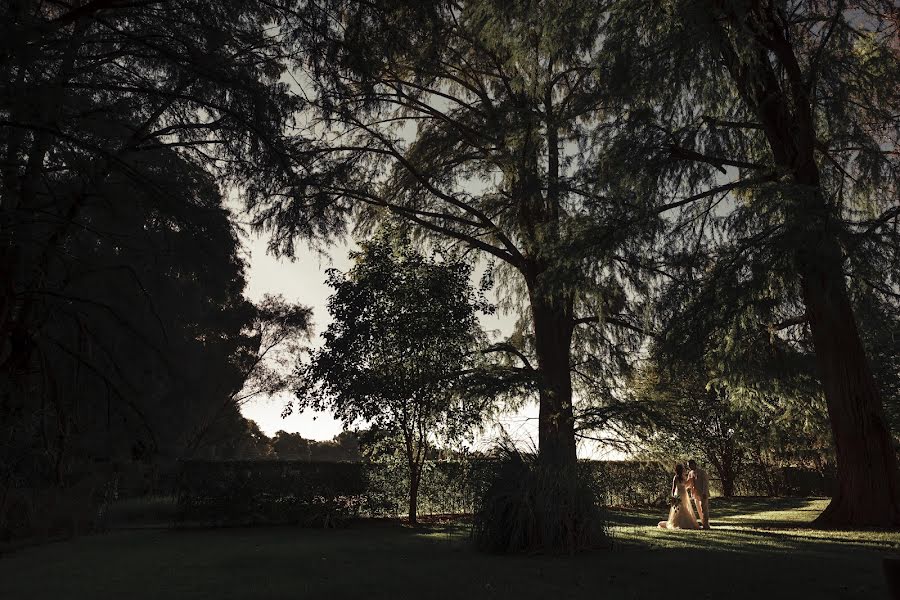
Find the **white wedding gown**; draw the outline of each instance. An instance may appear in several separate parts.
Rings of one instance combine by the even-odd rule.
[[[658,527],[668,529],[699,529],[698,521],[693,511],[684,482],[680,482],[676,484],[676,492],[681,501],[670,509],[668,520],[659,522]]]

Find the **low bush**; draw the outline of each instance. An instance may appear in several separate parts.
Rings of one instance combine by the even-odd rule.
[[[476,544],[482,550],[498,553],[542,552],[555,553],[569,553],[609,545],[609,537],[601,507],[603,495],[597,484],[599,479],[586,476],[584,463],[570,470],[551,468],[541,464],[534,455],[508,450],[499,460],[492,479],[479,500],[473,518],[472,534]]]
[[[5,491],[0,502],[0,541],[23,540],[41,540],[78,535],[102,528],[103,483],[96,478],[84,478],[68,487],[10,488]]]

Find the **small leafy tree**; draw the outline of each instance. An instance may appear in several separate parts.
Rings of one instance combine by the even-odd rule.
[[[655,426],[652,432],[644,432],[642,446],[653,454],[670,459],[674,455],[684,457],[695,456],[712,466],[720,481],[723,495],[728,498],[734,495],[736,481],[749,458],[748,443],[757,431],[751,426],[747,427],[744,413],[733,405],[727,386],[713,384],[698,370],[672,378],[653,368],[647,368],[633,382],[636,394],[653,407]]]
[[[794,365],[797,372],[788,377],[777,369],[764,348],[752,344],[745,348],[732,347],[743,359],[741,366],[730,365],[726,377],[719,376],[724,366],[709,364],[714,355],[690,362],[673,362],[665,353],[652,352],[653,358],[629,378],[628,387],[632,403],[640,407],[640,420],[629,420],[631,413],[625,413],[625,422],[632,425],[629,438],[633,449],[667,461],[675,457],[697,457],[707,464],[720,481],[722,494],[727,497],[734,495],[738,481],[746,478],[749,469],[758,469],[758,476],[753,478],[772,496],[778,494],[778,485],[771,472],[773,468],[790,464],[815,468],[821,472],[833,460],[823,410],[824,400],[806,371],[811,371],[810,358],[783,348],[777,356]]]
[[[451,258],[428,257],[411,247],[407,238],[392,240],[384,233],[352,255],[357,264],[348,272],[329,271],[329,284],[336,290],[328,305],[333,321],[324,334],[324,346],[312,354],[310,363],[298,367],[299,380],[296,390],[299,408],[329,409],[347,425],[362,421],[400,436],[409,472],[409,521],[416,524],[417,496],[428,446],[437,435],[454,440],[466,434],[478,421],[482,412],[478,403],[456,393],[460,380],[469,370],[476,345],[481,336],[477,318],[479,310],[489,310],[470,284],[471,266]]]

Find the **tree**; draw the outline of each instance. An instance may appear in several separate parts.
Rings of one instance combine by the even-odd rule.
[[[233,355],[224,358],[240,373],[240,378],[232,383],[230,388],[223,388],[220,394],[221,400],[211,406],[209,412],[200,419],[198,427],[188,448],[189,452],[197,449],[220,419],[229,413],[239,412],[240,407],[260,395],[273,396],[288,389],[290,385],[290,376],[296,356],[301,352],[304,342],[308,340],[312,329],[311,308],[298,304],[287,303],[281,295],[265,295],[262,300],[252,307],[252,320],[240,334],[248,342],[237,347]]]
[[[894,204],[899,190],[898,133],[900,66],[896,12],[889,1],[681,1],[667,4],[617,1],[604,42],[610,51],[599,69],[620,74],[617,94],[632,117],[632,126],[620,131],[622,148],[629,148],[642,176],[659,185],[661,192],[681,195],[663,262],[680,274],[672,285],[696,318],[682,332],[704,320],[710,307],[735,299],[726,317],[734,325],[751,313],[765,318],[755,324],[778,336],[801,330],[811,342],[830,419],[840,480],[836,495],[817,523],[831,526],[900,525],[900,476],[878,388],[862,342],[848,287],[848,279],[898,310],[896,223],[900,212]]]
[[[66,238],[64,255],[48,262],[35,293],[46,297],[46,304],[31,323],[29,369],[15,378],[6,373],[0,393],[3,439],[0,452],[5,484],[66,487],[85,474],[102,470],[94,463],[170,460],[183,455],[196,429],[242,379],[240,357],[257,353],[259,339],[247,334],[252,328],[255,309],[243,296],[245,281],[238,237],[210,176],[168,148],[144,155],[144,175],[152,185],[138,186],[129,178],[113,176],[83,204],[76,227]],[[224,413],[206,441],[210,452],[243,434],[246,424],[236,407]],[[60,193],[79,184],[61,178],[54,183]]]
[[[740,427],[742,416],[731,404],[726,388],[712,385],[702,373],[693,373],[691,377],[683,374],[673,379],[663,376],[656,370],[650,369],[642,372],[632,383],[638,400],[649,404],[656,414],[655,425],[650,431],[635,432],[640,438],[640,447],[668,460],[675,456],[690,457],[699,453],[706,464],[712,465],[721,483],[723,497],[733,497],[735,483],[745,459],[746,449],[742,443]]]
[[[304,439],[299,433],[291,433],[280,430],[272,437],[272,445],[273,451],[278,458],[287,459],[299,459],[312,460],[311,455],[311,448],[312,440]]]
[[[221,187],[245,196],[268,193],[268,185],[286,171],[278,166],[288,144],[283,134],[300,103],[280,80],[283,70],[273,25],[279,20],[278,2],[170,0],[165,2],[75,1],[66,3],[17,1],[0,3],[0,271],[0,422],[3,428],[3,482],[34,480],[35,485],[67,485],[70,473],[97,473],[99,468],[73,469],[89,461],[170,458],[181,455],[205,420],[242,381],[238,358],[253,355],[252,308],[243,298],[244,276],[235,231],[222,201]],[[229,405],[210,430],[201,452],[214,452],[246,428],[237,408]]]
[[[652,426],[635,428],[632,432],[633,442],[640,451],[667,460],[677,457],[694,457],[711,466],[720,482],[723,496],[730,497],[734,496],[736,483],[747,463],[754,458],[751,454],[755,448],[760,448],[765,437],[763,429],[758,426],[759,411],[740,407],[732,397],[727,386],[714,382],[705,370],[696,366],[674,372],[659,369],[650,364],[632,378],[630,385],[636,400],[645,403],[653,417]]]
[[[509,306],[521,302],[521,328],[514,337],[492,349],[507,356],[513,369],[495,373],[521,385],[526,375],[538,396],[540,461],[574,470],[576,455],[573,367],[581,363],[574,380],[597,381],[592,366],[604,377],[616,372],[615,358],[626,358],[641,332],[638,297],[644,283],[632,278],[628,258],[638,253],[644,239],[633,234],[630,217],[643,213],[640,195],[626,202],[604,193],[607,182],[599,181],[590,167],[602,158],[588,139],[604,126],[603,93],[593,65],[598,28],[604,17],[602,5],[582,0],[534,3],[492,0],[364,3],[336,0],[325,2],[300,2],[290,28],[297,55],[295,72],[308,102],[303,151],[292,155],[293,167],[309,184],[304,193],[282,194],[249,206],[260,228],[272,231],[274,247],[289,254],[296,240],[312,236],[309,215],[322,214],[339,223],[353,214],[362,230],[389,218],[435,244],[453,244],[495,262]],[[605,239],[598,260],[582,260],[581,247]]]
[[[235,427],[226,427],[228,434],[217,446],[215,453],[215,458],[232,459],[260,459],[270,457],[273,451],[271,439],[262,432],[255,421],[246,419],[239,415],[236,415],[239,424]]]
[[[271,440],[274,453],[278,459],[289,459],[328,462],[358,462],[362,459],[358,432],[345,430],[328,440],[320,441],[304,438],[298,433],[291,433],[279,430]]]
[[[91,226],[85,213],[94,198],[126,183],[161,203],[177,198],[155,172],[163,149],[196,167],[190,178],[208,169],[225,182],[241,187],[246,195],[264,194],[284,151],[283,130],[299,103],[278,80],[283,69],[268,26],[280,19],[276,3],[222,1],[213,5],[193,0],[179,0],[161,3],[77,2],[68,5],[40,2],[4,2],[0,31],[5,43],[0,60],[0,195],[0,374],[5,382],[21,376],[33,368],[34,333],[61,302],[46,285],[45,273],[67,259],[67,246],[80,229]],[[126,211],[129,197],[124,194],[113,200]]]
[[[428,258],[413,248],[404,237],[393,243],[385,234],[363,244],[363,251],[352,254],[357,264],[346,274],[330,270],[329,283],[335,290],[328,303],[333,322],[324,333],[324,347],[313,353],[309,363],[299,366],[298,407],[330,410],[348,426],[362,420],[382,430],[402,436],[403,449],[409,472],[409,521],[416,524],[418,492],[425,458],[435,436],[454,439],[467,433],[481,418],[481,407],[456,393],[455,387],[471,365],[480,336],[477,314],[485,306],[469,283],[471,267],[450,257]]]

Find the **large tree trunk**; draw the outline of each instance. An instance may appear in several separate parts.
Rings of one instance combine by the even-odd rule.
[[[797,201],[802,210],[795,218],[800,230],[797,240],[796,262],[818,367],[831,424],[837,462],[838,490],[827,508],[816,521],[817,525],[831,527],[900,526],[900,480],[890,432],[883,412],[882,401],[862,344],[848,292],[843,268],[844,254],[833,229],[831,212],[822,194],[820,178],[811,142],[798,145],[793,163],[794,180],[807,188]],[[806,137],[815,139],[811,131]]]
[[[753,6],[754,19],[747,19],[748,12],[735,11],[733,6],[718,1],[714,6],[733,22],[735,31],[749,32],[755,50],[738,52],[724,34],[720,41],[723,59],[743,98],[760,120],[776,165],[792,176],[795,187],[787,225],[792,228],[796,262],[833,434],[838,467],[838,491],[816,524],[831,527],[900,526],[900,500],[897,465],[879,394],[858,332],[843,273],[843,252],[833,231],[834,209],[825,202],[815,151],[817,134],[812,102],[801,62],[777,19],[762,5]],[[773,57],[788,81],[784,86],[771,61]]]
[[[572,337],[574,326],[571,300],[562,294],[554,295],[539,292],[529,285],[535,340],[534,340],[540,380],[539,399],[539,459],[543,465],[563,468],[572,467],[576,464],[576,451],[570,366]]]
[[[837,461],[838,489],[830,504],[815,523],[825,526],[872,526],[891,527],[900,525],[900,492],[896,459],[878,391],[862,345],[839,262],[828,266],[809,264],[802,275],[802,287],[820,376],[824,390],[833,436]],[[836,242],[830,242],[836,252],[840,256]]]

